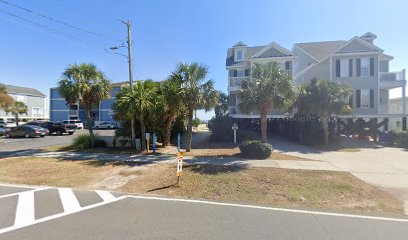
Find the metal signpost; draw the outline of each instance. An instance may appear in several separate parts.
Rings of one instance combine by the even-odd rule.
[[[179,182],[180,177],[182,173],[182,168],[183,158],[183,154],[182,152],[178,152],[177,165],[177,182],[176,184],[180,183]]]
[[[179,134],[178,132],[178,152],[180,152],[181,144],[180,132]]]
[[[153,152],[155,155],[156,151],[156,139],[157,141],[156,137],[157,138],[155,133],[153,133],[153,141],[152,139],[153,143]]]
[[[232,129],[234,132],[234,143],[236,143],[236,131],[238,130],[238,126],[235,122],[232,127]]]

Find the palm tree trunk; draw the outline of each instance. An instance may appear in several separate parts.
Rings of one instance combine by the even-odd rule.
[[[328,117],[324,116],[323,116],[321,120],[322,121],[322,125],[324,132],[324,144],[327,145],[329,144],[329,138],[328,140],[329,135],[328,126]]]
[[[19,121],[18,123],[19,117],[18,119],[18,114],[14,114],[14,115],[16,126],[19,126]]]
[[[260,119],[261,135],[261,141],[266,143],[267,141],[267,116],[268,110],[267,108],[263,108],[261,111],[260,115]]]
[[[144,116],[142,115],[140,115],[140,119],[141,135],[141,149],[143,153],[146,149],[146,138],[145,127]]]
[[[197,119],[197,110],[194,111],[195,115],[193,116],[195,116],[194,119]]]
[[[135,148],[135,126],[134,128],[135,123],[135,119],[133,116],[131,119],[131,147],[134,148]]]
[[[171,135],[171,131],[174,123],[174,119],[171,117],[170,116],[167,120],[167,122],[165,124],[165,129],[164,133],[163,146],[167,146],[170,145]]]
[[[191,108],[189,108],[188,113],[188,122],[187,133],[188,143],[187,145],[186,152],[190,152],[191,151],[192,139],[192,128],[193,112],[194,110]]]
[[[91,147],[95,146],[94,145],[94,137],[93,130],[91,124],[91,107],[87,106],[86,109],[86,116],[89,134],[91,139]]]

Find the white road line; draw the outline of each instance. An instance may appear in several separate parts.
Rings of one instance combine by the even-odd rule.
[[[408,218],[395,218],[381,217],[361,215],[347,214],[336,213],[326,212],[311,211],[305,210],[290,209],[282,208],[266,207],[253,205],[237,204],[229,203],[215,202],[202,200],[180,199],[160,197],[147,196],[143,196],[127,195],[127,197],[138,199],[169,201],[182,202],[197,203],[214,205],[229,206],[234,207],[249,208],[266,210],[275,211],[287,212],[318,215],[331,216],[339,217],[354,218],[360,219],[377,220],[383,221],[400,222],[404,222],[408,223]]]
[[[58,189],[60,198],[63,206],[64,212],[73,212],[77,211],[81,209],[81,207],[72,189],[66,188],[60,188]]]
[[[46,217],[34,221],[29,225],[34,225],[40,223],[48,221],[73,214],[77,212],[64,212],[62,213]],[[120,197],[114,199],[116,200],[105,202],[101,202],[91,205],[81,208],[78,212],[90,209],[99,207],[104,205],[110,203],[122,200],[126,198],[126,196],[122,196]],[[1,229],[0,230],[0,234],[6,233],[11,231],[19,229],[25,226],[11,226],[13,227],[9,227]]]
[[[18,202],[16,212],[14,226],[26,226],[30,224],[35,220],[34,213],[34,191],[28,191],[19,194]]]
[[[112,201],[116,199],[115,196],[113,196],[110,192],[106,191],[99,190],[95,190],[95,191],[103,200],[104,201]]]
[[[5,198],[18,195],[22,193],[29,192],[34,192],[43,190],[50,189],[50,187],[45,187],[47,188],[42,188],[30,190],[18,192],[9,194],[3,195],[0,196],[0,200],[2,198]]]

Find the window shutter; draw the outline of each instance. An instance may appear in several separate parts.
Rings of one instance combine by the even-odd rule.
[[[234,75],[232,76],[237,77],[237,70],[232,70],[234,71]]]
[[[374,90],[372,89],[370,89],[370,108],[374,108]]]
[[[353,107],[353,95],[351,95],[349,99],[349,105],[352,109]]]
[[[370,58],[370,76],[374,76],[374,58]]]
[[[286,70],[290,70],[290,63],[291,62],[287,61],[285,63],[285,68]]]
[[[249,69],[245,69],[245,76],[249,76]]]
[[[340,77],[340,61],[338,58],[336,61],[336,77]]]
[[[361,106],[361,90],[356,90],[356,108],[360,108]]]
[[[352,77],[353,75],[353,59],[349,59],[349,77]]]
[[[359,57],[356,61],[356,74],[357,76],[361,76],[361,60]]]

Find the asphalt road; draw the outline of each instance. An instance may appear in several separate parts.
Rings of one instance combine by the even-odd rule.
[[[0,186],[0,239],[118,239],[314,239],[368,239],[372,240],[383,239],[407,239],[408,233],[408,219],[395,219],[313,212],[296,210],[274,209],[264,207],[197,201],[137,196],[123,196],[119,194],[102,191],[82,191],[69,189],[39,188],[24,188],[5,186]]]

